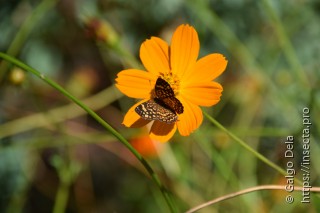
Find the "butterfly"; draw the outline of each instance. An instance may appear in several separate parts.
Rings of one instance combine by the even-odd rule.
[[[183,113],[184,109],[182,103],[175,97],[174,92],[169,83],[163,79],[159,77],[156,82],[154,90],[155,92],[155,98],[142,103],[135,108],[135,112],[139,115],[144,119],[149,120],[157,120],[169,124],[176,122],[178,118],[178,114]]]

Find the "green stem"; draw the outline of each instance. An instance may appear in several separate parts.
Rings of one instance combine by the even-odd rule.
[[[221,124],[220,123],[205,112],[203,111],[204,114],[207,118],[209,120],[217,127],[221,130],[228,134],[231,138],[237,142],[244,148],[250,152],[254,155],[259,159],[283,175],[287,175],[286,171],[277,165],[272,162],[268,159],[259,153],[248,145],[246,143],[231,132],[228,130]]]
[[[147,161],[140,155],[138,151],[136,151],[126,139],[98,115],[92,110],[84,104],[78,99],[72,95],[59,85],[47,77],[43,74],[27,65],[20,61],[4,53],[0,53],[0,57],[27,71],[33,74],[38,77],[51,86],[60,92],[79,106],[89,114],[93,118],[99,123],[108,131],[116,137],[125,147],[129,149],[132,153],[141,163],[145,168],[151,177],[153,181],[154,181],[161,191],[172,213],[173,212],[177,212],[173,201],[170,195],[164,186],[161,182],[157,175]]]
[[[7,54],[12,56],[16,56],[18,53],[21,47],[24,43],[29,34],[38,21],[45,15],[46,15],[49,10],[55,5],[58,0],[43,0],[35,9],[31,14],[31,15],[27,17],[25,21],[22,25],[20,29],[17,33],[10,45],[7,51]],[[0,82],[2,82],[3,78],[5,75],[7,71],[8,65],[7,63],[1,63],[0,66]]]
[[[51,164],[56,168],[60,181],[60,182],[56,195],[55,202],[53,208],[53,213],[57,213],[66,212],[70,191],[71,186],[81,170],[81,167],[79,163],[75,161],[70,160],[72,159],[71,153],[69,147],[66,147],[67,149],[68,154],[64,156],[56,155],[51,159]]]
[[[71,185],[71,183],[65,182],[61,182],[60,184],[57,192],[55,204],[53,209],[53,213],[58,213],[65,212],[66,207],[67,205],[69,194],[69,189]]]
[[[272,162],[268,159],[259,153],[248,145],[246,143],[231,132],[228,130],[221,124],[220,123],[205,112],[203,110],[203,112],[207,119],[213,123],[214,125],[227,134],[234,140],[237,142],[244,148],[250,152],[259,159],[277,171],[281,174],[285,176],[288,175],[286,171],[277,165]],[[303,185],[302,181],[300,179],[296,179],[295,182],[301,185]]]

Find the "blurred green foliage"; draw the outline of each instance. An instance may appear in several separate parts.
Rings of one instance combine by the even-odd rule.
[[[302,158],[302,108],[309,107],[312,124],[310,141],[311,151],[311,182],[313,186],[319,186],[320,167],[316,165],[320,160],[319,128],[320,114],[319,73],[320,3],[315,0],[297,0],[287,1],[265,0],[258,1],[250,0],[227,1],[209,0],[142,0],[132,1],[118,0],[64,1],[44,0],[0,1],[0,52],[7,52],[54,79],[70,92],[80,98],[90,97],[101,91],[107,91],[105,103],[95,99],[89,103],[103,118],[130,140],[142,132],[138,129],[126,129],[121,124],[124,114],[135,101],[126,97],[122,97],[109,87],[113,86],[116,74],[123,69],[141,67],[138,56],[141,43],[151,36],[158,36],[169,42],[174,28],[183,23],[189,23],[198,31],[201,47],[200,57],[215,51],[224,54],[228,60],[227,70],[218,80],[225,87],[221,102],[212,108],[204,109],[225,126],[269,159],[285,169],[287,160],[284,156],[286,136],[291,135],[295,137],[295,153],[296,177],[301,179],[300,163]],[[89,117],[83,114],[76,114],[76,107],[62,108],[58,114],[51,111],[70,103],[62,95],[27,73],[17,80],[14,73],[17,68],[0,61],[0,208],[1,212],[169,212],[160,192],[150,180],[137,160],[120,144]],[[162,181],[172,193],[181,212],[211,199],[252,186],[267,184],[285,184],[285,178],[261,162],[205,120],[200,128],[189,137],[175,136],[169,144],[161,144],[161,151],[149,159]],[[292,205],[285,202],[286,191],[263,191],[242,196],[216,204],[198,212],[317,212],[316,198],[312,198],[310,204],[300,204],[301,192],[294,192],[295,201]],[[65,205],[57,200],[67,194]],[[59,191],[63,196],[58,199]]]

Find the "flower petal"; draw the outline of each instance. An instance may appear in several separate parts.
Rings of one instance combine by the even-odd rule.
[[[180,25],[174,33],[172,39],[171,43],[170,56],[171,63],[172,73],[177,75],[181,80],[185,73],[188,73],[192,68],[196,62],[199,53],[200,43],[199,45],[198,35],[194,28],[188,25]]]
[[[193,70],[183,77],[182,81],[186,83],[201,82],[207,81],[211,81],[218,77],[220,75],[225,71],[227,65],[227,61],[223,55],[221,54],[215,53],[206,56],[197,61]]]
[[[154,158],[158,156],[158,151],[162,152],[161,151],[161,146],[158,147],[155,141],[151,139],[149,135],[143,132],[143,134],[141,134],[137,135],[130,139],[130,142],[133,147],[143,156],[149,158]]]
[[[197,105],[193,104],[186,100],[182,97],[180,97],[180,102],[183,104],[184,108],[184,112],[180,115],[179,116],[179,121],[177,122],[177,126],[179,131],[182,136],[187,136],[192,132],[199,127],[203,120],[203,115],[201,109]]]
[[[176,124],[175,123],[169,124],[162,122],[158,121],[154,121],[154,122],[150,130],[149,136],[153,139],[161,142],[165,142],[169,141],[174,134],[177,128]]]
[[[179,94],[192,103],[196,105],[205,106],[210,106],[214,105],[220,101],[221,94],[223,90],[222,86],[219,83],[215,82],[205,82],[201,83],[196,83],[188,85],[182,87]]]
[[[148,100],[149,99],[145,99],[145,100],[140,101],[131,107],[126,114],[124,118],[123,123],[126,127],[138,128],[144,126],[150,122],[150,121],[143,119],[135,112],[135,108],[142,103]]]
[[[161,39],[156,37],[152,37],[152,38],[147,40],[143,42],[140,48],[140,58],[146,69],[147,70],[157,76],[161,73],[167,73],[170,71],[169,58],[169,47],[167,43]]]
[[[124,70],[118,73],[116,80],[116,87],[123,93],[128,97],[141,99],[150,98],[151,92],[154,86],[157,77],[148,72],[146,72],[141,70],[131,69],[127,69],[129,70]]]

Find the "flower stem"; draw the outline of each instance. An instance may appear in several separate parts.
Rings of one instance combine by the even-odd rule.
[[[236,192],[228,194],[218,198],[212,200],[195,207],[187,211],[186,213],[192,213],[197,211],[203,208],[216,203],[235,197],[249,193],[257,191],[266,190],[285,190],[286,185],[260,185],[262,186],[257,186],[246,189]],[[310,188],[310,191],[316,192],[320,192],[320,187],[314,187]],[[295,190],[303,191],[304,189],[303,187],[295,186]]]
[[[43,74],[27,65],[20,61],[4,53],[0,53],[0,57],[29,72],[36,76],[51,86],[78,105],[84,110],[93,118],[99,123],[108,131],[118,139],[125,147],[129,149],[134,156],[138,159],[145,168],[155,183],[159,188],[169,207],[172,213],[177,211],[172,198],[169,193],[165,187],[161,182],[159,178],[150,165],[139,153],[138,151],[134,149],[128,141],[118,132],[98,115],[86,105],[84,104],[78,99],[72,95],[68,92],[62,87],[55,82],[48,78]]]
[[[254,155],[259,159],[283,175],[287,175],[286,171],[277,165],[272,162],[268,159],[252,148],[248,145],[246,143],[231,132],[228,130],[221,124],[220,123],[205,112],[203,111],[204,114],[207,118],[209,120],[217,127],[221,130],[228,134],[231,138],[237,142],[244,148],[250,152]]]
[[[53,213],[57,213],[64,212],[66,208],[68,200],[71,183],[67,182],[68,183],[63,182],[59,185],[57,193],[56,198],[55,204],[53,208]]]
[[[59,186],[57,190],[56,197],[52,212],[55,213],[65,212],[68,204],[69,195],[71,186],[81,170],[81,167],[79,163],[75,161],[71,161],[71,154],[69,148],[67,148],[69,153],[67,156],[62,156],[56,155],[51,159],[51,163],[55,168],[57,171],[60,181],[60,182]]]

